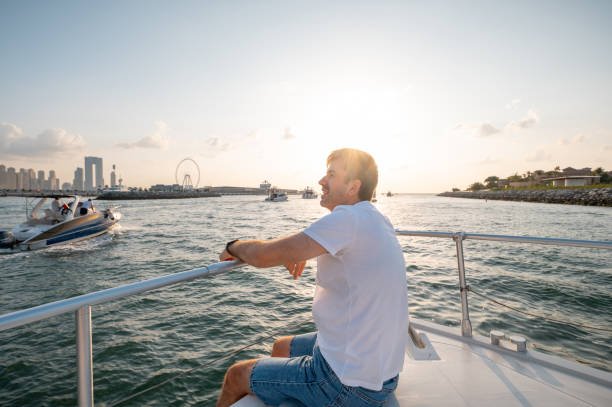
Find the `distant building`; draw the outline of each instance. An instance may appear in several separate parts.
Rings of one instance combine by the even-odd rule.
[[[534,180],[527,180],[525,181],[511,181],[509,182],[509,186],[513,188],[525,187],[529,187],[534,186],[538,184],[538,182]]]
[[[36,182],[38,191],[39,190],[43,190],[44,189],[45,179],[45,171],[43,170],[39,170],[37,173],[37,182]]]
[[[0,189],[6,189],[7,187],[7,175],[6,168],[4,165],[0,164]]]
[[[167,185],[161,184],[155,184],[157,185],[152,185],[149,189],[150,191],[155,192],[179,192],[183,190],[182,186],[178,184]]]
[[[71,184],[67,182],[66,182],[62,184],[62,191],[71,191],[73,189]]]
[[[79,167],[78,166],[74,172],[73,187],[73,189],[80,191],[84,190],[83,168]]]
[[[55,191],[60,190],[60,181],[56,176],[55,170],[51,170],[49,171],[48,186],[47,190]]]
[[[582,186],[591,185],[599,183],[601,177],[599,176],[583,175],[585,176],[565,176],[552,178],[542,179],[545,181],[552,182],[552,186],[557,187],[565,187]]]
[[[111,189],[117,186],[116,181],[115,164],[112,165],[112,170],[110,176]]]
[[[24,168],[20,168],[19,173],[17,173],[17,184],[16,188],[17,190],[21,190],[25,188],[25,177],[26,179],[27,172]]]
[[[14,167],[8,167],[7,169],[6,188],[10,190],[14,190],[17,188],[17,184],[18,176]]]
[[[102,158],[98,157],[85,157],[85,165],[84,190],[91,191],[104,187],[103,168],[103,162]],[[94,179],[93,168],[95,165],[95,181]]]
[[[266,191],[266,192],[271,188],[271,184],[266,180],[264,180],[260,185],[259,189]]]
[[[36,173],[34,169],[31,168],[27,170],[28,186],[26,189],[32,190],[36,190],[39,189],[38,186],[36,175]]]

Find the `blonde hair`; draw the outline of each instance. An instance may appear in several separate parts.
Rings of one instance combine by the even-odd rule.
[[[361,181],[361,186],[357,195],[361,201],[370,201],[376,188],[378,180],[378,171],[376,163],[371,155],[366,152],[360,150],[349,148],[343,148],[331,152],[327,159],[327,166],[334,160],[339,159],[343,161],[345,169],[348,174],[346,181],[357,179]]]

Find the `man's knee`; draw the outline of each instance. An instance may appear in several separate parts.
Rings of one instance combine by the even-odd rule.
[[[250,392],[250,378],[253,367],[257,360],[253,359],[254,360],[241,361],[236,363],[229,367],[226,373],[225,380],[225,384],[239,389],[246,393]]]
[[[290,357],[290,350],[291,342],[295,336],[284,336],[276,339],[273,345],[271,356],[274,357]]]

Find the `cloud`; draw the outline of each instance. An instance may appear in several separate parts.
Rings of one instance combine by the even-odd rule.
[[[561,145],[570,145],[583,143],[588,138],[582,134],[577,134],[577,135],[570,139],[564,138],[561,139],[557,142]]]
[[[510,109],[511,110],[517,107],[520,102],[520,99],[514,99],[509,103],[505,105],[506,109]]]
[[[526,157],[526,161],[531,162],[537,162],[548,161],[551,159],[551,155],[547,153],[544,150],[541,149],[537,150],[532,154]]]
[[[83,139],[80,135],[72,134],[63,128],[49,129],[45,130],[35,137],[31,137],[24,135],[23,130],[15,125],[10,123],[0,123],[0,145],[1,149],[0,156],[19,156],[23,157],[42,156],[57,156],[73,152],[81,151],[85,147],[85,143]]]
[[[482,137],[487,137],[500,132],[501,130],[495,127],[489,123],[483,123],[479,125],[478,130],[478,134]]]
[[[515,122],[511,122],[507,125],[510,129],[521,130],[527,129],[535,126],[540,120],[538,114],[533,110],[529,110],[526,117],[520,120]]]
[[[168,147],[168,140],[166,136],[166,132],[168,131],[168,126],[165,122],[161,121],[157,121],[153,124],[155,125],[155,130],[153,134],[146,136],[135,142],[131,143],[119,143],[115,146],[127,149],[136,148],[164,149]]]
[[[290,128],[285,128],[284,133],[282,137],[283,140],[290,140],[295,138],[295,136],[290,130]]]
[[[500,132],[502,131],[491,124],[486,122],[482,122],[484,123],[470,124],[460,123],[453,128],[456,130],[467,130],[473,132],[476,136],[483,137],[488,137]]]
[[[206,145],[216,151],[225,151],[229,149],[231,145],[229,142],[226,142],[222,143],[219,137],[211,137],[207,139],[206,138],[205,143]]]

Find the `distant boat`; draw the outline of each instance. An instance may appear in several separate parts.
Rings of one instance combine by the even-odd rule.
[[[302,197],[304,199],[316,199],[318,198],[318,194],[315,192],[314,192],[312,188],[308,187],[307,186],[303,192]]]
[[[265,201],[272,202],[283,202],[288,200],[288,197],[286,193],[278,190],[275,188],[271,188],[269,194],[267,198],[265,198]]]
[[[389,190],[386,194],[387,197],[392,197],[393,195],[394,194],[390,191]]]

